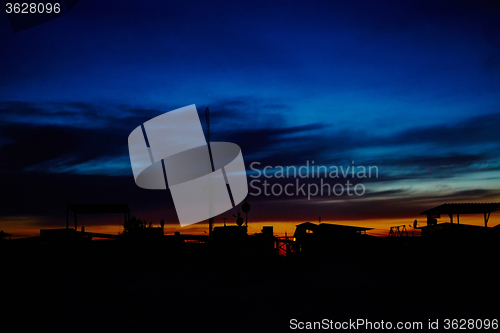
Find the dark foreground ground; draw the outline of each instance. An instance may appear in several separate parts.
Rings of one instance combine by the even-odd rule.
[[[439,331],[443,331],[442,319],[491,319],[500,317],[498,254],[496,250],[469,252],[452,251],[445,248],[429,253],[397,247],[378,253],[359,253],[344,260],[340,249],[336,256],[300,258],[250,258],[229,249],[225,255],[215,253],[206,245],[194,244],[180,248],[162,245],[120,243],[116,241],[94,242],[82,245],[66,244],[54,245],[30,244],[1,246],[1,295],[2,303],[0,331],[47,332],[129,331],[136,332],[279,332],[290,331],[290,320],[307,321],[363,319],[374,321],[421,321],[425,329],[429,320],[441,319]]]

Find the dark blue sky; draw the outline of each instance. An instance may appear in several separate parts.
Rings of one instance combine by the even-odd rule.
[[[319,198],[313,203],[307,200],[293,207],[330,206],[314,209],[313,217],[320,213],[339,219],[404,218],[420,212],[420,208],[450,201],[499,201],[500,171],[500,6],[491,2],[453,1],[368,1],[355,3],[334,1],[238,2],[100,1],[82,0],[72,11],[53,21],[15,34],[11,32],[6,15],[0,15],[0,115],[0,172],[11,193],[0,213],[5,220],[12,216],[53,215],[68,201],[100,201],[128,201],[137,212],[162,211],[162,205],[174,206],[164,196],[144,202],[144,190],[134,189],[127,149],[127,136],[133,128],[158,114],[195,103],[201,115],[206,106],[211,108],[214,140],[235,142],[241,146],[246,163],[259,160],[263,165],[303,165],[307,160],[326,165],[378,165],[379,179],[366,182],[368,195],[356,205],[350,202],[331,210],[332,199]],[[96,186],[110,187],[106,182],[126,184],[130,198],[122,193],[92,194]],[[29,181],[53,188],[44,192],[50,199],[40,199],[39,192],[27,185]],[[255,218],[264,221],[281,219],[267,207]],[[84,187],[78,196],[67,189],[77,183]],[[263,207],[275,203],[269,198],[260,198]],[[307,219],[307,213],[294,215],[298,220]],[[22,192],[12,179],[25,185]]]

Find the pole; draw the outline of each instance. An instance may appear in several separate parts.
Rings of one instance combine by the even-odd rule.
[[[213,228],[213,216],[212,218],[213,213],[212,186],[213,186],[209,175],[208,189],[209,201],[209,236],[213,235],[212,234]],[[214,171],[214,169],[211,150],[210,143],[210,133],[209,112],[209,108],[207,107],[205,111],[206,122],[207,132],[207,145],[209,153],[210,163],[210,167],[212,173]]]

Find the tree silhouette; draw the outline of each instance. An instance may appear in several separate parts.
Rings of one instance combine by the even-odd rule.
[[[139,229],[146,228],[147,222],[140,219],[134,216],[132,216],[132,217],[125,221],[123,225],[125,234],[133,232]]]

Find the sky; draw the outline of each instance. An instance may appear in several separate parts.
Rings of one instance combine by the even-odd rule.
[[[282,187],[289,183],[319,184],[320,179],[275,178],[279,166],[322,165],[328,167],[377,166],[377,177],[324,179],[332,185],[348,181],[365,186],[363,195],[272,195],[253,195],[258,191],[250,187],[249,233],[259,232],[262,225],[274,225],[276,234],[293,233],[295,225],[308,220],[372,227],[379,234],[387,233],[390,225],[411,224],[414,219],[425,225],[421,211],[446,202],[499,202],[500,194],[500,5],[490,1],[367,1],[351,2],[329,1],[235,1],[194,2],[82,0],[71,11],[48,23],[16,33],[11,32],[7,15],[0,15],[0,176],[1,182],[0,229],[19,237],[38,234],[38,229],[65,226],[66,203],[128,202],[133,214],[157,224],[162,217],[167,221],[167,232],[204,233],[207,229],[205,222],[181,229],[169,191],[143,190],[134,184],[126,140],[133,129],[153,117],[195,103],[204,127],[204,109],[209,106],[211,118],[211,140],[233,142],[241,147],[250,182],[255,179]],[[84,221],[87,230],[120,232],[120,217],[87,217]],[[270,171],[272,178],[259,177],[250,166],[254,162]],[[214,219],[218,226],[226,216],[232,224],[238,207]],[[493,214],[489,225],[499,224],[499,217]],[[481,218],[460,221],[481,225]]]

